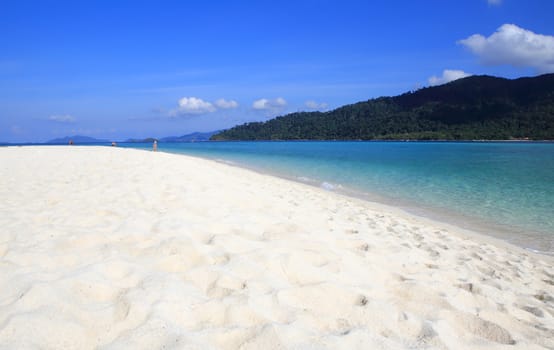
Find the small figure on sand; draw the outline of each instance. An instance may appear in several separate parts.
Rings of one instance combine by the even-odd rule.
[[[118,146],[117,145],[117,143],[115,142],[111,142],[111,146],[114,147]]]
[[[157,150],[157,140],[154,140],[153,143],[153,151],[156,152]]]
[[[74,142],[71,138],[69,141],[69,145],[74,145]]]

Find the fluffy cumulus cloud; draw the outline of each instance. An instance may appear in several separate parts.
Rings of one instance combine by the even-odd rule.
[[[219,99],[214,102],[205,101],[200,98],[194,97],[184,97],[178,100],[178,107],[169,111],[169,116],[171,117],[200,115],[209,113],[214,112],[218,110],[224,110],[238,108],[239,104],[234,100]]]
[[[226,100],[222,98],[220,99],[219,99],[214,103],[217,108],[222,109],[233,109],[238,107],[238,103],[236,101],[232,100]]]
[[[281,97],[278,97],[278,98],[271,100],[263,98],[258,100],[254,101],[252,105],[252,108],[256,110],[275,110],[280,109],[286,107],[287,103],[286,100]]]
[[[465,72],[461,70],[451,70],[445,69],[447,70],[443,70],[442,76],[439,77],[435,76],[431,76],[428,80],[429,84],[433,86],[438,85],[444,84],[455,80],[470,76],[471,74]]]
[[[204,114],[216,111],[216,107],[212,103],[208,102],[196,97],[184,97],[179,99],[177,108],[170,111],[170,116],[189,115],[195,115]]]
[[[323,110],[327,108],[328,106],[328,104],[324,102],[317,102],[313,100],[309,100],[305,102],[305,106],[309,109],[318,110]]]
[[[488,37],[479,34],[475,34],[458,42],[480,58],[484,64],[493,65],[510,65],[520,67],[531,67],[535,69],[540,73],[545,73],[554,72],[554,36],[537,34],[529,30],[524,29],[512,24],[504,24],[494,33]]]
[[[72,116],[67,114],[65,115],[52,115],[47,118],[50,121],[62,123],[72,123],[76,121],[76,119]]]

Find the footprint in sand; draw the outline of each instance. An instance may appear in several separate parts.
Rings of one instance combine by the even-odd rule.
[[[550,296],[550,295],[543,291],[541,291],[537,294],[533,296],[536,298],[536,299],[545,303],[554,302],[554,297]]]
[[[211,259],[211,264],[216,265],[226,265],[231,260],[231,256],[229,254],[225,253],[222,254],[213,256]]]
[[[541,318],[544,317],[544,313],[543,312],[540,308],[532,306],[524,305],[517,305],[515,306],[536,316]]]
[[[120,322],[126,319],[129,314],[131,306],[126,296],[127,290],[127,289],[125,289],[119,293],[116,299],[113,318],[114,318],[115,322]]]
[[[233,292],[234,291],[228,288],[223,288],[218,286],[214,284],[213,284],[208,287],[206,294],[209,298],[214,299],[221,299],[226,297],[232,294]]]
[[[426,246],[422,246],[422,247],[426,252],[427,250],[428,255],[432,258],[438,258],[440,255],[441,254],[437,251],[428,246],[424,245]]]
[[[358,249],[365,252],[369,251],[370,247],[371,246],[367,243],[364,243],[360,245],[359,244]]]
[[[478,292],[478,290],[473,283],[466,282],[468,283],[463,283],[456,285],[459,288],[467,291],[473,294],[477,294]]]
[[[367,297],[363,295],[360,295],[357,299],[355,303],[355,305],[361,306],[365,306],[367,305],[369,301]]]
[[[349,234],[357,234],[360,232],[356,229],[348,229],[344,231],[346,232],[344,233]]]
[[[497,343],[511,345],[516,344],[510,333],[505,329],[494,323],[473,315],[459,312],[451,315],[453,316],[451,320],[454,327],[459,328],[464,331],[466,331],[478,337]]]

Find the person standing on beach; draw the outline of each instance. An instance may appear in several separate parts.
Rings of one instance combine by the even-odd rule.
[[[156,152],[157,150],[157,140],[154,140],[153,143],[153,151]]]

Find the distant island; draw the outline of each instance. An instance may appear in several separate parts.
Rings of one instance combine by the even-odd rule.
[[[297,112],[275,118],[265,122],[251,122],[225,130],[212,136],[210,140],[511,140],[554,140],[554,73],[529,78],[509,79],[487,76],[472,76],[454,81],[443,85],[425,88],[393,97],[382,97],[341,107],[327,112]]]

